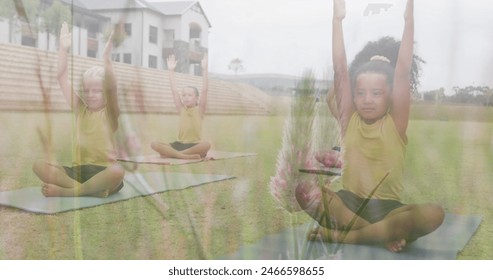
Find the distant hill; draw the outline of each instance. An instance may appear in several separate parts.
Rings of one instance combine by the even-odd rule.
[[[276,95],[291,96],[297,84],[301,77],[279,74],[257,74],[233,75],[229,75],[213,73],[209,73],[211,78],[219,79],[228,81],[248,84],[256,87],[262,90],[271,95]],[[330,81],[318,80],[316,83],[316,87],[322,91],[326,91],[328,87],[332,82]]]

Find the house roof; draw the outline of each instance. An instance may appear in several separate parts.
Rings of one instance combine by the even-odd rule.
[[[94,10],[111,10],[134,9],[148,9],[152,10],[157,11],[156,9],[143,0],[113,0],[109,1],[97,0],[75,0],[82,3],[87,9]]]
[[[206,20],[209,27],[212,27],[200,4],[198,1],[173,1],[153,2],[151,3],[144,0],[113,0],[109,1],[103,0],[74,0],[74,5],[80,5],[85,8],[91,10],[112,10],[135,9],[148,9],[159,13],[165,15],[173,16],[174,15],[182,15],[194,6],[197,5],[202,12]],[[63,1],[71,2],[67,0]]]
[[[164,1],[162,2],[157,2],[147,3],[151,6],[152,6],[161,13],[165,15],[183,15],[183,14],[194,6],[197,5],[198,7],[201,11],[205,18],[207,22],[209,27],[211,27],[210,21],[208,19],[199,2],[197,1]]]
[[[64,0],[60,1],[62,2],[69,5],[74,5],[74,7],[85,9],[87,9],[85,5],[84,5],[78,0]]]
[[[69,6],[70,8],[70,6],[76,11],[83,14],[88,15],[89,15],[94,18],[98,18],[109,19],[108,17],[95,13],[86,7],[81,1],[82,0],[61,0],[62,3]],[[48,0],[43,0],[49,3],[51,6],[51,2]]]
[[[171,1],[167,2],[155,2],[149,3],[161,12],[166,15],[181,15],[184,13],[194,5],[197,1]]]

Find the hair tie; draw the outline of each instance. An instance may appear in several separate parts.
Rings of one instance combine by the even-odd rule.
[[[390,61],[387,57],[379,55],[374,55],[376,56],[372,56],[370,59],[370,61],[377,60],[391,64],[390,63]]]

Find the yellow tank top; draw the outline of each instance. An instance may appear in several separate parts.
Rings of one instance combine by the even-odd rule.
[[[116,153],[114,144],[113,133],[107,114],[106,108],[96,112],[89,111],[86,106],[83,105],[78,108],[76,119],[76,130],[74,150],[74,156],[73,165],[78,165],[91,164],[95,165],[108,166],[116,160]]]
[[[180,112],[179,127],[178,141],[182,143],[196,143],[200,142],[201,138],[202,128],[202,120],[198,105],[190,108],[183,107]]]
[[[350,120],[343,141],[343,149],[344,163],[342,181],[344,188],[363,198],[367,198],[371,192],[388,171],[390,171],[389,175],[384,181],[372,198],[400,200],[400,193],[402,190],[402,178],[406,144],[400,136],[390,115],[386,114],[383,118],[374,123],[369,125],[365,123],[355,111]]]

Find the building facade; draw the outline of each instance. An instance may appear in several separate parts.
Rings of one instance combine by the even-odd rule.
[[[113,48],[112,59],[118,62],[144,67],[160,69],[166,69],[166,58],[173,53],[178,60],[177,71],[200,76],[200,63],[204,54],[208,52],[208,33],[211,25],[198,1],[154,2],[150,3],[142,0],[114,0],[110,1],[92,0],[61,0],[63,4],[69,7],[72,15],[73,54],[92,57],[101,57],[107,36],[112,28],[116,28],[120,35],[120,43]],[[6,43],[27,45],[54,52],[57,48],[57,36],[40,29],[33,33],[26,23],[16,17],[12,19],[0,19],[0,43]],[[46,9],[54,0],[41,0],[40,9]]]

